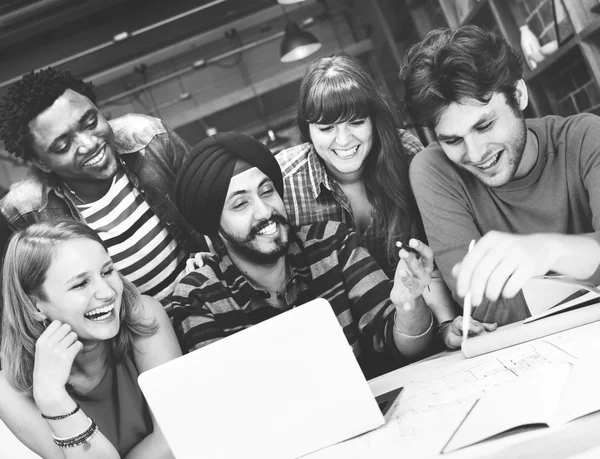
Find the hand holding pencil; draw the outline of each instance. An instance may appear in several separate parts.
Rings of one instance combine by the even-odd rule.
[[[462,339],[464,342],[467,338],[471,319],[472,307],[471,293],[469,290],[464,297],[463,306],[462,334]],[[470,252],[475,244],[474,238],[470,243],[468,248],[468,252]]]

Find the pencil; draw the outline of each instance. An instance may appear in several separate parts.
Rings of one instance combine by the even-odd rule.
[[[463,308],[462,334],[463,343],[467,339],[468,335],[468,331],[470,326],[472,305],[471,300],[471,293],[469,290],[464,297]],[[470,252],[475,244],[474,238],[469,245],[468,252]]]

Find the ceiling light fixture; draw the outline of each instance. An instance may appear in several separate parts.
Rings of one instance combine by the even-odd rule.
[[[287,137],[282,136],[278,136],[272,129],[268,129],[267,134],[267,138],[265,144],[270,151],[274,154],[278,153],[280,151],[286,147],[289,141]]]
[[[304,1],[306,0],[277,0],[279,4],[287,5],[292,4],[299,3]]]
[[[288,20],[288,22],[285,28],[285,34],[280,46],[280,61],[283,63],[288,63],[303,59],[319,50],[322,46],[318,39],[312,34],[302,29],[294,22]]]

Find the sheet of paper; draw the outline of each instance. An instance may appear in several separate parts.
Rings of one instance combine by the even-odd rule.
[[[534,316],[551,308],[565,298],[581,289],[581,287],[574,285],[549,279],[531,279],[525,285],[522,290],[526,301],[532,316]]]
[[[522,377],[501,386],[481,397],[468,414],[443,451],[450,452],[479,442],[503,433],[517,427],[539,424],[550,425],[559,403],[568,377],[571,370],[571,365],[565,364],[554,365],[540,368]]]
[[[560,314],[547,317],[543,319],[529,323],[518,322],[501,327],[493,332],[470,338],[462,343],[461,348],[464,355],[469,358],[512,346],[569,329],[600,320],[600,303],[565,312]]]
[[[404,456],[412,459],[429,458],[439,454],[475,402],[485,393],[540,368],[575,362],[575,358],[553,345],[545,342],[538,342],[500,351],[492,357],[483,356],[470,360],[453,360],[453,364],[447,367],[442,376],[432,379],[428,375],[433,373],[425,368],[436,364],[432,361],[417,365],[423,366],[426,380],[404,385],[403,391],[386,416],[387,421],[385,426],[359,437],[326,449],[316,454],[310,455],[310,459],[349,459],[371,457],[397,459],[399,452]],[[450,357],[461,355],[457,353]]]
[[[396,371],[399,375],[396,379],[404,388],[399,398],[386,417],[391,417],[384,426],[374,431],[309,455],[306,459],[361,459],[375,457],[379,459],[398,459],[399,455],[413,459],[427,459],[438,456],[476,400],[482,395],[508,382],[516,380],[532,371],[549,366],[575,363],[579,357],[590,355],[586,351],[595,343],[600,343],[600,321],[580,328],[571,329],[535,342],[522,344],[496,352],[492,355],[486,354],[466,360],[460,353],[446,353],[444,358],[425,361]],[[485,447],[486,454],[502,458],[501,451],[524,440],[544,436],[549,429],[535,429],[488,442],[484,445],[474,446],[474,450]],[[375,394],[386,392],[392,388],[383,382],[385,378],[378,378],[369,382]],[[471,448],[451,454],[460,457],[478,457],[468,454]],[[600,345],[594,354],[594,361],[600,354]]]
[[[574,299],[553,307],[552,308],[531,316],[523,321],[524,324],[536,321],[552,315],[560,313],[580,307],[585,307],[595,303],[599,302],[600,296],[594,292],[587,292],[582,295]]]
[[[548,342],[556,346],[581,360],[597,360],[600,353],[600,340],[597,338],[600,337],[600,322],[595,322],[585,326],[573,328],[557,334],[546,337],[544,341]]]
[[[559,426],[585,415],[595,412],[600,410],[600,367],[596,358],[589,360],[579,360],[573,367],[566,382],[562,397],[552,421],[551,426]]]

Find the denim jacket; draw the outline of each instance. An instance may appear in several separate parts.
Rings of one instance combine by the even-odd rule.
[[[204,237],[189,226],[169,197],[173,196],[176,177],[185,157],[190,150],[190,146],[176,134],[167,130],[159,119],[140,114],[130,114],[109,121],[114,133],[116,148],[121,163],[132,184],[136,187],[151,208],[182,248],[187,252],[208,251]],[[62,181],[55,174],[43,172],[33,166],[24,179],[12,185],[9,192],[0,202],[0,211],[6,218],[12,231],[18,231],[35,222],[59,218],[70,218],[85,221],[69,196]]]

